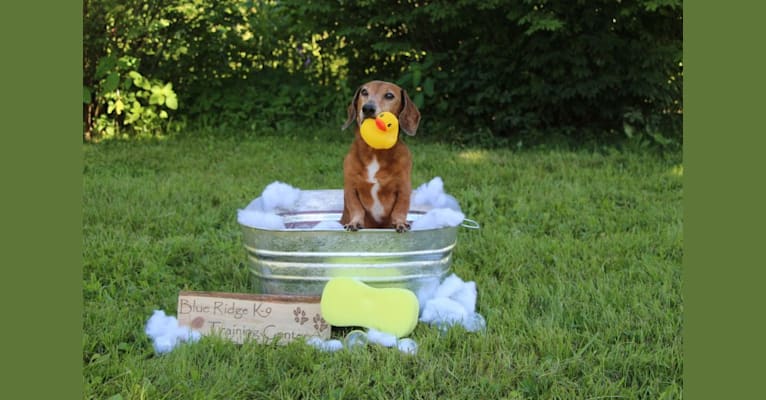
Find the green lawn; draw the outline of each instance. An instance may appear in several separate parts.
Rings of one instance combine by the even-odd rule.
[[[682,397],[682,169],[680,153],[659,154],[609,148],[504,150],[456,147],[407,137],[414,156],[413,187],[441,175],[447,191],[458,199],[466,215],[482,224],[480,231],[460,229],[452,269],[462,279],[476,281],[479,292],[477,309],[488,321],[485,333],[468,333],[457,327],[442,335],[436,328],[420,323],[411,336],[420,346],[415,357],[375,345],[359,350],[324,353],[298,342],[282,347],[250,343],[240,346],[213,337],[191,345],[185,345],[164,356],[156,356],[143,327],[155,308],[175,316],[178,290],[250,292],[250,281],[235,214],[275,179],[303,189],[342,188],[342,160],[349,143],[348,134],[334,131],[304,141],[291,136],[243,137],[183,137],[160,141],[112,142],[84,146],[83,384],[86,398],[112,399],[247,399],[268,398],[323,399],[392,398],[455,399],[657,399]]]

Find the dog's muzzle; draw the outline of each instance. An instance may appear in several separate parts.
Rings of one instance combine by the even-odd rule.
[[[376,115],[377,108],[375,104],[371,102],[367,102],[369,103],[365,103],[362,107],[362,114],[364,118],[374,118]]]

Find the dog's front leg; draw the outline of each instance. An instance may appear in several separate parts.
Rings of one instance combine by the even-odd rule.
[[[407,216],[410,205],[410,199],[411,195],[410,190],[405,189],[399,191],[397,194],[396,200],[391,213],[391,219],[392,227],[396,229],[396,231],[400,233],[409,231],[411,227],[407,220]]]
[[[363,228],[364,214],[364,209],[354,188],[344,188],[344,208],[341,220],[341,223],[347,231],[356,231]]]

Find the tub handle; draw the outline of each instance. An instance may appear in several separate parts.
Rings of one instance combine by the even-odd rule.
[[[468,229],[472,229],[476,230],[480,229],[480,224],[476,221],[471,219],[465,218],[461,224],[461,226]]]

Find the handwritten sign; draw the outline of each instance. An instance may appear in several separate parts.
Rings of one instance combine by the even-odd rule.
[[[180,325],[188,326],[204,335],[217,334],[241,344],[247,340],[254,340],[261,343],[270,343],[275,340],[281,344],[285,344],[297,338],[317,336],[325,339],[329,338],[331,328],[320,315],[320,297],[260,295],[231,293],[180,291],[178,299],[177,317]]]

